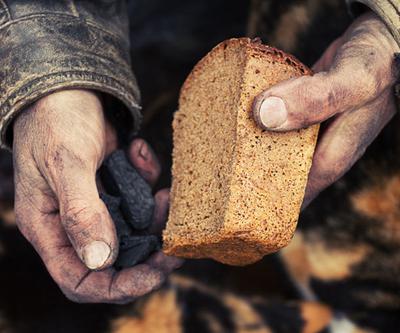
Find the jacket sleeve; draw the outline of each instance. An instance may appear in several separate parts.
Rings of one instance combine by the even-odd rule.
[[[39,98],[57,90],[68,88],[94,89],[114,98],[119,106],[111,115],[112,121],[116,122],[122,132],[137,131],[140,125],[139,91],[130,65],[128,17],[124,1],[102,0],[66,0],[62,1],[42,0],[35,1],[17,0],[0,1],[0,146],[9,148],[12,140],[12,121],[21,110]]]

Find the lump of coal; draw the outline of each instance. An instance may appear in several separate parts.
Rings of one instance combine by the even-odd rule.
[[[100,198],[102,199],[106,206],[116,227],[117,235],[120,240],[124,236],[130,236],[132,233],[132,228],[126,222],[120,210],[121,199],[104,193],[100,193]]]
[[[118,258],[114,264],[115,269],[121,269],[134,266],[148,258],[150,254],[161,248],[161,240],[156,236],[148,234],[148,229],[152,220],[155,203],[149,186],[145,181],[130,164],[123,151],[119,150],[112,154],[105,162],[101,171],[102,182],[106,190],[113,195],[101,193],[100,197],[105,204],[115,224],[116,229],[120,245]]]
[[[151,223],[155,204],[150,187],[130,163],[122,150],[118,150],[110,155],[103,165],[101,172],[102,181],[107,191],[113,195],[121,198],[121,202],[120,206],[123,214],[132,227],[139,230],[148,228]]]
[[[118,269],[120,269],[133,266],[145,260],[152,253],[160,249],[161,247],[161,243],[157,236],[148,235],[146,230],[136,231],[126,222],[120,210],[121,199],[101,192],[100,197],[105,204],[115,224],[120,246],[118,257],[114,265]]]
[[[400,71],[400,53],[395,53],[394,58],[395,58],[394,61],[395,59],[395,64]]]
[[[395,53],[395,64],[398,72],[397,75],[397,79],[398,79],[396,84],[395,85],[395,94],[397,98],[400,98],[400,53]]]
[[[126,268],[127,267],[131,267],[143,261],[148,258],[151,253],[160,249],[161,245],[159,240],[157,236],[151,235],[147,235],[143,236],[127,236],[121,237],[120,242],[120,250],[119,255],[115,263],[115,267],[118,269]]]

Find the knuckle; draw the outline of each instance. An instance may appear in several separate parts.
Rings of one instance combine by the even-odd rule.
[[[67,206],[64,210],[63,214],[63,218],[64,218],[69,227],[74,227],[79,225],[80,221],[84,221],[88,218],[90,214],[88,210],[89,210],[85,203],[78,200],[72,202],[70,201]]]
[[[308,80],[303,83],[298,87],[295,101],[302,101],[300,109],[296,104],[294,110],[301,110],[301,112],[294,112],[291,116],[293,117],[293,121],[303,127],[325,119],[319,117],[323,117],[329,105],[329,99],[336,96],[329,96],[329,91],[326,87],[325,81],[326,77],[326,73],[319,73],[312,77],[307,77]]]
[[[90,298],[82,291],[75,288],[76,287],[71,284],[67,283],[58,283],[60,289],[67,299],[73,302],[78,303],[85,303],[90,302]]]
[[[70,232],[77,234],[82,234],[87,232],[93,226],[92,222],[101,217],[99,216],[93,216],[93,213],[90,210],[86,205],[80,202],[72,204],[66,208],[62,215],[62,221],[65,228]],[[95,213],[94,215],[99,215],[101,214]]]
[[[73,302],[79,302],[79,296],[74,292],[68,288],[59,287],[67,299]]]
[[[70,300],[70,301],[77,302],[79,301],[81,295],[76,291],[72,285],[72,284],[62,281],[55,279],[59,287],[62,292],[66,297],[66,298]]]
[[[325,108],[331,108],[338,111],[339,112],[341,112],[341,105],[343,100],[347,95],[349,93],[346,88],[342,85],[333,83],[331,83],[324,97]]]
[[[362,57],[357,57],[356,60],[351,62],[352,69],[351,73],[352,77],[352,82],[356,84],[360,95],[365,96],[375,96],[379,92],[384,89],[387,81],[384,77],[390,77],[390,66],[385,65],[385,58],[375,47],[366,47],[361,51],[363,55]]]
[[[306,96],[310,96],[311,100],[310,107],[308,110],[308,115],[316,117],[325,117],[317,120],[323,120],[331,110],[336,110],[340,108],[340,105],[343,99],[346,95],[347,91],[343,85],[337,82],[336,78],[335,80],[336,73],[328,73],[325,72],[316,74],[313,78],[315,80],[311,86],[307,87]]]

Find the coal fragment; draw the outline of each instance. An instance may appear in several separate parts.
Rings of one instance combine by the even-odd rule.
[[[158,237],[153,235],[147,235],[145,236],[127,236],[121,237],[120,242],[120,248],[118,257],[114,265],[117,269],[121,269],[134,266],[148,258],[151,253],[157,251],[161,248],[161,243]]]
[[[400,53],[395,53],[394,56],[394,61],[395,65],[400,72]]]
[[[129,224],[125,221],[120,209],[121,199],[104,193],[100,193],[100,197],[105,204],[116,227],[117,235],[120,240],[124,236],[130,236],[132,233],[132,229]]]
[[[123,150],[117,150],[106,159],[101,170],[101,176],[103,184],[107,191],[113,195],[121,198],[121,202],[120,206],[123,214],[132,227],[139,230],[145,229],[149,227],[152,221],[155,204],[150,187],[147,183],[130,163]]]
[[[400,53],[395,53],[394,60],[395,65],[398,73],[397,74],[397,81],[395,84],[394,88],[395,96],[398,98],[400,98]]]
[[[107,207],[107,208],[115,224],[120,245],[119,248],[119,254],[113,266],[117,269],[121,269],[134,266],[148,258],[150,254],[161,248],[161,241],[157,236],[149,235],[149,227],[152,221],[155,203],[151,191],[150,187],[129,162],[122,149],[112,154],[104,163],[100,173],[104,187],[112,195],[103,193],[99,195]]]

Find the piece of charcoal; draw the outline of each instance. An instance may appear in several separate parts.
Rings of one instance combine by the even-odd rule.
[[[161,246],[160,242],[157,236],[151,235],[145,236],[137,236],[121,237],[120,241],[120,245],[119,254],[117,259],[114,265],[117,269],[121,269],[134,266],[148,258],[150,254],[154,252],[159,250]]]
[[[132,229],[129,224],[125,221],[120,209],[120,204],[121,200],[120,198],[103,193],[100,193],[100,197],[105,204],[115,225],[117,233],[119,239],[124,236],[128,236],[132,235]]]
[[[155,203],[152,195],[151,188],[130,163],[123,150],[118,150],[110,155],[103,165],[101,172],[102,181],[107,191],[112,194],[121,198],[121,210],[126,219],[134,229],[144,229],[150,226],[152,220]]]
[[[394,56],[394,61],[395,65],[400,72],[400,53],[395,53]]]
[[[395,53],[394,60],[395,65],[397,70],[397,82],[396,82],[394,87],[395,95],[398,98],[400,98],[400,53]]]

